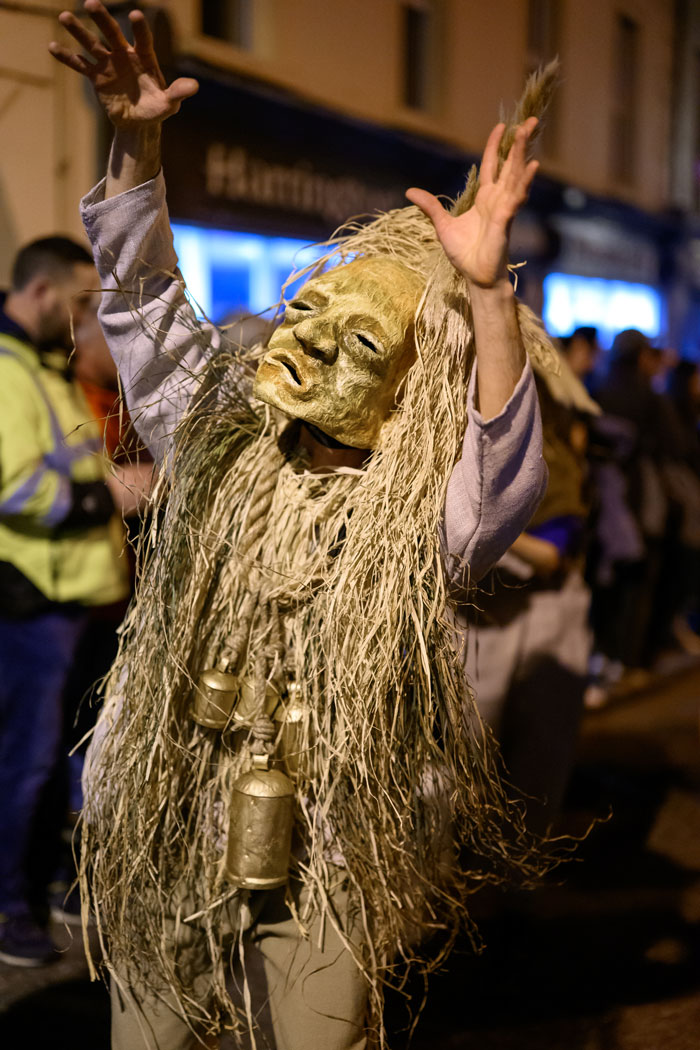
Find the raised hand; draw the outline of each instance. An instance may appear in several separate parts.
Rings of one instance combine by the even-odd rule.
[[[110,121],[118,129],[136,129],[158,124],[178,111],[183,100],[195,94],[198,89],[198,82],[191,78],[179,78],[167,87],[156,57],[150,29],[142,12],[133,10],[129,15],[134,37],[133,47],[125,38],[118,24],[99,0],[85,0],[84,8],[101,32],[104,40],[90,30],[71,12],[65,11],[59,15],[59,21],[87,53],[89,58],[73,52],[56,42],[49,44],[49,51],[60,62],[86,77],[91,83]]]
[[[537,124],[537,119],[532,117],[517,128],[513,144],[499,174],[498,149],[505,128],[504,124],[497,125],[490,134],[484,152],[480,169],[480,185],[473,207],[461,215],[453,216],[445,210],[437,198],[423,189],[410,188],[405,195],[431,219],[443,249],[454,266],[472,284],[488,289],[507,278],[508,238],[511,222],[525,201],[538,166],[538,161],[527,161],[527,144]]]

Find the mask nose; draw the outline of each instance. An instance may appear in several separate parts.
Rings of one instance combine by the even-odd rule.
[[[316,319],[309,318],[300,322],[294,326],[293,331],[294,337],[301,346],[305,353],[328,364],[333,364],[338,356],[337,343],[330,327],[325,326]]]

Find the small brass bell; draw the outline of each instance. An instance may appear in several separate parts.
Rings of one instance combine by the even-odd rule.
[[[265,694],[263,706],[261,712],[260,701],[255,689],[253,676],[242,676],[239,680],[240,691],[238,701],[233,712],[233,720],[241,725],[248,725],[255,721],[261,714],[271,716],[280,701],[280,692],[272,682],[267,682],[265,688]]]
[[[287,689],[287,699],[278,706],[274,713],[274,719],[278,726],[277,741],[277,752],[287,773],[291,778],[296,778],[302,761],[306,753],[304,746],[304,731],[308,716],[308,709],[301,697],[301,691],[296,683],[290,682]]]
[[[284,885],[287,881],[292,838],[294,790],[291,780],[279,770],[267,768],[269,763],[268,756],[254,756],[253,762],[254,768],[238,777],[232,788],[226,871],[227,877],[236,886],[252,889],[268,889]]]
[[[202,671],[197,684],[191,716],[196,723],[209,728],[222,729],[228,725],[240,694],[240,683],[237,675],[213,669]]]

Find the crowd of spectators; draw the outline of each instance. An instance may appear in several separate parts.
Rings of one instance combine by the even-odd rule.
[[[588,707],[604,704],[614,694],[645,683],[662,654],[676,647],[694,654],[700,653],[698,606],[700,598],[700,443],[697,432],[700,415],[700,377],[696,361],[680,360],[674,352],[654,345],[640,332],[631,328],[616,335],[603,368],[593,369],[584,377],[603,413],[590,423],[589,464],[590,517],[586,553],[586,574],[592,593],[591,621],[593,632],[591,679],[586,696]]]
[[[656,346],[638,330],[620,331],[608,352],[600,349],[595,328],[582,327],[560,341],[561,375],[537,374],[550,484],[540,507],[527,530],[502,559],[474,606],[462,610],[465,662],[482,716],[498,737],[512,781],[523,792],[532,826],[542,832],[557,822],[573,763],[580,719],[585,709],[597,708],[648,684],[671,650],[700,655],[700,375],[697,364]]]

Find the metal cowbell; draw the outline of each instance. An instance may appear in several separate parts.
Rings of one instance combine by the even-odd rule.
[[[229,724],[240,695],[240,682],[238,676],[215,669],[206,669],[199,677],[191,711],[191,716],[195,722],[208,728],[223,729]]]
[[[284,885],[288,878],[293,822],[294,787],[290,779],[281,770],[265,768],[268,758],[255,756],[253,769],[239,776],[232,786],[226,872],[228,879],[237,886],[252,889],[269,889]]]

